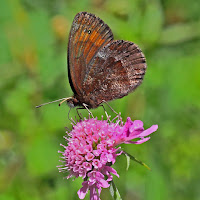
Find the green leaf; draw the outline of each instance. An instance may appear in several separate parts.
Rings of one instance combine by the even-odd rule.
[[[114,200],[122,200],[122,199],[118,190],[114,183],[113,179],[110,184],[110,190],[111,196],[112,196]]]
[[[130,165],[130,156],[127,154],[125,154],[127,161],[127,166],[126,170],[128,170]]]
[[[149,167],[144,163],[133,156],[124,151],[123,152],[123,153],[127,158],[128,156],[130,160],[131,159],[136,162],[142,165],[148,169],[149,170],[151,170],[150,167]],[[127,162],[128,162],[128,161],[127,160]]]

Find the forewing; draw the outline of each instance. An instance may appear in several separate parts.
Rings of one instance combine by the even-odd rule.
[[[84,82],[83,89],[87,91],[86,95],[93,101],[93,105],[98,106],[103,100],[108,101],[119,98],[125,96],[132,91],[141,84],[146,70],[146,62],[145,58],[143,54],[137,45],[131,42],[120,40],[114,40],[108,44],[99,51],[95,56],[93,60],[90,64],[91,69],[88,75],[86,80]]]
[[[90,64],[99,50],[104,46],[108,44],[113,39],[113,35],[108,25],[104,23],[101,19],[92,14],[85,12],[81,12],[76,15],[72,24],[72,25],[69,37],[68,48],[68,74],[71,87],[74,93],[81,96],[85,93],[82,87],[83,82],[86,78],[87,74],[90,70],[89,67],[91,66]]]

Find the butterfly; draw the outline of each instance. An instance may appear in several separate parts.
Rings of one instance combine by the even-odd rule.
[[[80,12],[75,17],[73,21],[69,36],[68,47],[68,77],[71,88],[74,94],[73,97],[67,98],[63,98],[63,101],[66,101],[70,107],[81,106],[86,106],[89,108],[96,108],[104,102],[106,102],[126,96],[137,88],[142,82],[147,67],[144,55],[138,46],[132,42],[121,40],[114,40],[113,34],[108,25],[104,23],[105,22],[95,15],[87,12]],[[52,102],[59,101],[57,100]]]

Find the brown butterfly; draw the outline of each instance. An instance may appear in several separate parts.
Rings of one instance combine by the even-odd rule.
[[[85,12],[80,12],[75,17],[73,21],[69,37],[68,48],[68,76],[71,87],[74,93],[73,97],[60,99],[67,102],[70,107],[81,106],[86,106],[89,108],[95,108],[104,102],[110,101],[116,99],[121,98],[127,95],[139,86],[142,82],[147,67],[144,55],[138,46],[132,42],[121,40],[114,40],[112,32],[108,25],[104,23],[101,19],[93,14]],[[45,104],[41,104],[39,107]],[[60,100],[56,100],[55,102]]]

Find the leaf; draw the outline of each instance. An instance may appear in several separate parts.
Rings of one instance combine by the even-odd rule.
[[[136,162],[142,165],[148,169],[149,170],[151,170],[151,168],[149,167],[144,163],[133,156],[124,151],[123,150],[123,154],[127,157],[129,157],[129,159],[131,159]],[[127,162],[128,162],[128,161],[127,160]]]
[[[114,183],[113,179],[110,184],[110,190],[111,196],[112,196],[114,200],[122,200],[122,199],[118,190]]]
[[[127,159],[127,166],[126,170],[128,170],[130,165],[130,156],[127,154],[125,154],[125,155]]]

